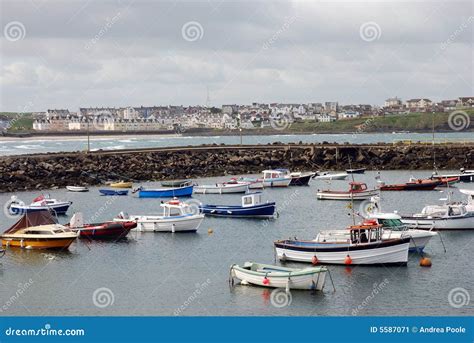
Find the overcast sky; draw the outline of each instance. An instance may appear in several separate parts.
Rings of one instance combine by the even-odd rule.
[[[204,1],[200,2],[120,0],[110,1],[83,1],[1,0],[1,111],[43,111],[49,108],[68,108],[72,110],[87,106],[206,105],[209,97],[210,105],[218,106],[229,103],[274,102],[306,103],[311,102],[338,101],[343,104],[362,103],[381,105],[386,98],[396,96],[403,99],[423,97],[440,100],[473,95],[473,2],[336,2]]]

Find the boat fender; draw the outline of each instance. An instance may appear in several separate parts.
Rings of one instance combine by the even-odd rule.
[[[283,253],[280,259],[280,260],[284,262],[288,259],[287,258],[285,253]]]
[[[313,265],[317,265],[319,261],[318,260],[317,256],[315,255],[314,255],[311,260],[311,262]]]
[[[352,260],[349,254],[348,254],[345,259],[344,261],[345,265],[350,265],[352,264]]]
[[[431,259],[426,257],[422,257],[420,261],[420,266],[423,267],[431,267],[432,265]]]
[[[214,229],[210,228],[208,230],[208,235],[209,235],[213,234],[213,230]]]
[[[267,277],[265,276],[262,283],[265,285],[268,285],[270,283]]]

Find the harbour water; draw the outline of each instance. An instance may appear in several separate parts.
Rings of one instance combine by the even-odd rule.
[[[137,148],[162,147],[210,144],[240,144],[240,136],[198,136],[158,135],[126,135],[128,136],[98,137],[91,137],[90,142],[91,150],[111,150]],[[425,141],[431,141],[432,133],[369,133],[367,134],[332,134],[258,135],[242,136],[243,144],[264,144],[276,142],[288,143],[292,142],[317,143],[327,142],[359,144],[376,143],[380,142],[391,143],[400,140]],[[43,137],[21,138],[0,138],[0,156],[51,152],[82,151],[87,150],[87,137]],[[454,141],[472,140],[472,132],[447,132],[436,134],[436,139],[442,141]]]
[[[419,266],[419,255],[413,253],[407,266],[387,267],[381,266],[361,267],[328,266],[336,289],[334,293],[329,277],[324,292],[292,291],[290,305],[278,308],[271,304],[271,290],[257,287],[237,285],[231,288],[228,283],[230,264],[248,261],[274,263],[273,240],[294,237],[312,239],[320,229],[342,229],[353,222],[347,202],[323,201],[315,199],[316,189],[329,186],[326,182],[312,180],[310,186],[264,190],[264,199],[276,201],[279,217],[273,220],[206,218],[197,233],[168,234],[164,233],[131,233],[127,239],[117,242],[75,241],[67,252],[37,251],[8,249],[5,256],[0,259],[0,309],[3,315],[157,315],[298,315],[309,316],[332,315],[472,315],[474,310],[472,303],[460,308],[451,306],[448,297],[451,290],[461,286],[472,295],[474,282],[471,254],[474,232],[441,232],[442,241],[436,236],[426,248],[426,253],[432,258],[433,266],[425,269]],[[61,222],[66,222],[74,212],[83,211],[85,220],[96,216],[98,221],[111,219],[122,210],[132,214],[158,214],[160,199],[141,199],[133,197],[101,197],[93,186],[88,193],[70,193],[63,189],[49,191],[51,197],[74,201],[66,217],[60,217]],[[421,210],[425,204],[437,203],[445,194],[438,191],[419,192],[383,192],[381,203],[383,210],[410,213]],[[240,204],[240,195],[194,195],[194,199],[213,204]],[[430,171],[383,171],[382,179],[392,182],[406,181],[409,176],[426,177]],[[356,175],[356,179],[375,186],[375,172],[367,172],[363,175]],[[2,211],[1,228],[2,232],[18,219],[6,216]],[[31,201],[39,192],[22,192],[15,195],[25,202]],[[346,189],[348,181],[332,181],[332,189]],[[202,184],[216,182],[224,178],[194,180]],[[0,204],[5,204],[12,194],[0,194]],[[458,184],[457,188],[474,189],[474,183]],[[454,199],[462,200],[462,195],[454,188]],[[288,263],[285,265],[303,267],[307,264]]]

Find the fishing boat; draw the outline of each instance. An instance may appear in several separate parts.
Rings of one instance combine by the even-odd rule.
[[[242,197],[242,206],[234,205],[201,205],[200,209],[205,215],[212,216],[244,218],[266,218],[274,216],[276,207],[275,202],[262,202],[261,196],[263,195],[259,192],[246,195]]]
[[[181,202],[177,199],[172,200],[161,204],[163,210],[162,215],[129,215],[125,213],[120,213],[118,217],[113,220],[117,222],[132,221],[137,222],[137,226],[134,230],[140,231],[161,232],[170,232],[174,233],[181,232],[196,232],[204,218],[204,214],[200,213],[194,213],[193,209],[188,204]]]
[[[437,185],[440,187],[446,187],[451,186],[460,181],[459,177],[444,177],[433,175],[429,178],[432,180],[438,181],[439,184]]]
[[[233,184],[229,183],[217,183],[213,185],[198,185],[194,186],[194,193],[199,194],[219,194],[240,193],[246,193],[249,189],[248,184],[244,183],[237,183]]]
[[[408,227],[426,230],[470,230],[474,229],[474,212],[469,212],[464,204],[456,204],[449,203],[442,205],[426,205],[420,213],[409,215],[402,215],[402,222],[406,224]]]
[[[445,178],[458,177],[460,182],[474,182],[474,170],[466,170],[463,168],[461,168],[459,173],[455,173],[445,174],[439,175],[440,177]],[[438,175],[439,174],[436,174],[434,175]]]
[[[194,185],[189,183],[181,187],[175,187],[159,188],[155,189],[147,188],[140,187],[134,190],[133,189],[133,193],[138,193],[138,198],[167,198],[180,197],[191,196],[193,192]]]
[[[66,226],[73,230],[79,232],[81,238],[96,239],[113,239],[115,240],[126,237],[130,231],[137,226],[137,223],[133,221],[116,222],[112,221],[102,222],[103,223],[85,224],[84,222],[82,213],[75,213],[71,219],[70,223]]]
[[[66,189],[71,192],[87,192],[90,190],[86,187],[82,186],[66,186]]]
[[[408,182],[400,184],[390,184],[388,185],[381,181],[378,181],[378,186],[381,191],[414,191],[433,190],[442,183],[439,180],[419,179],[410,178]]]
[[[349,185],[350,186],[348,191],[317,190],[317,198],[323,200],[363,200],[370,199],[371,197],[379,194],[379,189],[368,189],[366,183],[356,182],[350,182]]]
[[[120,182],[114,182],[109,184],[110,187],[115,188],[132,188],[133,184],[132,182],[118,181]]]
[[[11,227],[4,232],[0,237],[3,246],[10,247],[18,247],[26,249],[67,249],[74,240],[78,237],[79,233],[75,232],[64,226],[57,223],[49,211],[45,210],[25,214]]]
[[[70,206],[71,206],[72,202],[68,201],[60,201],[56,199],[49,198],[49,196],[41,195],[36,197],[31,204],[27,205],[21,201],[20,202],[16,196],[12,196],[9,205],[9,211],[14,214],[21,214],[33,212],[40,211],[48,210],[53,212],[58,215],[62,215],[66,213]]]
[[[346,172],[349,174],[364,174],[366,170],[366,168],[352,168],[350,169],[346,169]]]
[[[318,180],[344,180],[348,177],[348,173],[344,172],[345,173],[339,173],[321,172],[317,172],[314,178]]]
[[[191,180],[186,179],[184,180],[176,180],[162,181],[161,184],[162,187],[182,187],[191,183]]]
[[[99,189],[99,191],[102,195],[109,196],[124,196],[128,195],[128,190],[117,190],[103,189]]]
[[[231,184],[239,183],[242,184],[247,184],[249,189],[263,189],[264,187],[264,185],[263,180],[252,178],[251,178],[242,177],[238,179],[237,178],[233,178],[229,181],[225,182]]]
[[[235,264],[231,266],[230,271],[231,278],[236,278],[241,280],[241,284],[251,284],[265,287],[293,289],[304,290],[313,290],[322,291],[324,287],[326,278],[327,268],[323,266],[304,268],[287,268],[279,266],[263,264],[251,262],[246,262],[241,266]]]
[[[264,188],[269,187],[288,187],[290,184],[292,179],[290,176],[286,176],[285,173],[279,170],[265,170],[261,173],[263,173],[263,177],[256,180],[257,181],[259,181],[263,183]]]
[[[314,172],[291,172],[287,169],[275,169],[284,173],[284,175],[291,178],[290,184],[288,185],[293,186],[303,186],[308,185],[310,180],[314,177],[316,173]]]
[[[276,252],[279,259],[283,261],[295,261],[328,264],[362,265],[379,264],[406,264],[408,260],[408,254],[410,242],[410,237],[398,238],[382,239],[383,231],[381,225],[354,225],[349,228],[349,238],[345,235],[328,242],[309,241],[299,240],[281,240],[274,242]]]

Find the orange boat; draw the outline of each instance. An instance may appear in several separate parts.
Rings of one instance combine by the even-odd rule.
[[[27,213],[16,223],[10,228],[3,233],[0,237],[3,246],[10,247],[18,247],[26,249],[67,249],[74,240],[78,237],[79,233],[57,223],[49,211],[36,211],[38,212]]]

